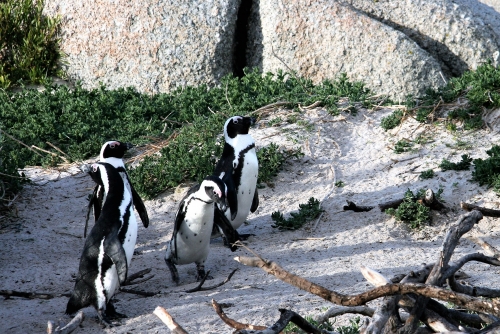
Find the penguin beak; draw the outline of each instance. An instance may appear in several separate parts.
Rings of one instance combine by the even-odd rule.
[[[225,212],[227,209],[227,200],[224,198],[219,198],[218,195],[216,201],[218,206],[221,211]]]

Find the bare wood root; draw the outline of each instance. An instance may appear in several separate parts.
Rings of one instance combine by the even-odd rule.
[[[274,324],[270,327],[260,330],[248,330],[244,329],[238,330],[233,334],[277,334],[284,330],[288,323],[292,322],[307,333],[316,334],[327,334],[333,332],[328,332],[324,330],[318,329],[302,317],[296,313],[290,310],[282,309],[278,309],[281,313],[280,319]]]
[[[60,295],[49,294],[47,293],[26,292],[10,290],[0,290],[0,295],[2,295],[6,297],[6,298],[15,297],[19,297],[31,299],[44,299],[46,300],[54,298],[58,296]]]
[[[274,262],[270,261],[265,261],[255,257],[245,257],[241,256],[234,259],[247,266],[258,267],[270,274],[289,284],[309,292],[338,305],[349,306],[359,306],[378,298],[393,295],[401,294],[403,295],[412,293],[428,297],[450,302],[473,311],[487,313],[500,316],[500,301],[495,300],[488,301],[429,285],[409,283],[389,284],[355,295],[347,295],[338,293],[311,282],[303,278],[286,271]]]
[[[330,318],[336,317],[345,314],[360,314],[365,316],[372,317],[375,311],[375,310],[367,306],[357,306],[349,307],[337,306],[333,306],[325,312],[315,318],[316,321],[321,323],[326,321]]]
[[[192,289],[184,291],[187,293],[190,293],[199,291],[203,291],[212,290],[217,288],[225,284],[230,281],[230,280],[234,274],[238,269],[237,268],[232,271],[224,281],[215,285],[207,287],[202,287],[210,271],[207,271],[206,275],[205,276],[199,284],[198,286]]]
[[[482,247],[486,254],[500,260],[500,251],[499,251],[494,247],[480,238],[478,237],[469,237],[470,240]]]
[[[82,323],[84,319],[84,315],[83,311],[79,311],[71,321],[66,325],[61,328],[58,325],[55,329],[54,327],[54,323],[52,321],[48,321],[47,334],[68,334],[73,332]]]
[[[153,313],[154,314],[167,326],[172,333],[173,334],[188,334],[173,318],[163,307],[159,306],[157,306]]]
[[[126,293],[134,294],[146,297],[151,297],[156,295],[158,293],[152,292],[142,291],[121,287],[120,286],[119,291]]]
[[[402,202],[403,204],[403,199],[399,199],[395,200],[378,204],[378,206],[381,212],[386,212],[384,211],[390,208],[396,209]]]
[[[348,205],[343,207],[343,210],[346,211],[351,210],[355,212],[366,212],[370,211],[375,207],[371,206],[359,206],[354,203],[354,202],[347,200],[346,201]]]
[[[418,201],[422,204],[430,208],[430,209],[439,211],[447,208],[436,198],[436,197],[432,189],[427,189],[427,190],[423,199]],[[379,209],[383,212],[390,208],[396,209],[403,203],[404,199],[398,199],[391,201],[387,202],[378,204]]]
[[[457,292],[473,296],[478,297],[478,296],[490,298],[496,298],[500,297],[500,290],[487,288],[483,287],[478,287],[466,285],[460,284],[462,283],[457,282],[453,275],[448,280],[449,285],[452,290]]]
[[[500,210],[490,209],[478,206],[464,202],[461,202],[460,205],[463,210],[469,211],[476,210],[480,212],[485,216],[494,217],[500,217]]]
[[[144,279],[136,281],[138,278],[142,278],[152,270],[151,268],[147,268],[129,276],[127,278],[122,284],[122,286],[134,285],[137,284],[144,282],[154,277],[154,275],[149,276]]]
[[[213,299],[212,300],[212,305],[214,309],[218,315],[221,319],[223,321],[228,325],[233,328],[239,330],[247,329],[252,330],[264,330],[268,327],[255,325],[241,323],[228,317],[227,316],[224,312],[221,306]]]

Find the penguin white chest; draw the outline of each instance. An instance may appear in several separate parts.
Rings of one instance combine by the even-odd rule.
[[[255,149],[251,149],[244,155],[241,177],[238,184],[236,184],[237,190],[238,211],[235,219],[231,221],[230,216],[230,211],[225,211],[228,218],[235,229],[239,228],[245,221],[250,211],[257,183],[258,173],[258,161]]]
[[[125,190],[123,199],[119,208],[120,210],[121,218],[122,225],[119,233],[124,235],[123,246],[127,260],[127,264],[130,265],[133,254],[135,247],[137,236],[138,227],[133,205],[132,200],[131,193]],[[125,182],[125,185],[128,185],[128,182]]]
[[[207,204],[202,201],[191,201],[187,210],[183,221],[175,237],[177,249],[177,259],[173,259],[176,264],[186,264],[194,262],[204,261],[208,257],[210,238],[213,226],[214,212],[214,203]],[[173,244],[173,238],[169,246],[172,252]]]

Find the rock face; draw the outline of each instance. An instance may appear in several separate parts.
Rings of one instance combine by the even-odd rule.
[[[265,71],[292,70],[317,82],[338,77],[344,71],[351,80],[363,81],[374,93],[386,94],[395,99],[402,98],[408,94],[422,95],[427,87],[435,88],[444,84],[450,76],[456,76],[491,59],[497,65],[500,61],[500,0],[484,0],[339,0],[155,0],[134,1],[122,0],[45,0],[47,15],[60,15],[62,19],[62,49],[67,55],[65,67],[71,81],[81,81],[85,88],[96,88],[101,81],[110,89],[131,86],[142,92],[150,93],[167,92],[181,86],[219,83],[221,77],[229,73],[241,74],[242,66],[257,67]]]
[[[134,1],[122,0],[94,0],[80,1],[58,0],[46,0],[45,11],[48,15],[60,15],[62,19],[62,49],[67,55],[67,73],[72,80],[81,82],[85,88],[95,88],[101,82],[111,89],[121,87],[134,86],[140,91],[150,93],[165,92],[181,86],[215,82],[225,74],[232,72],[232,50],[236,18],[240,0],[191,0],[187,1],[155,0]]]
[[[328,78],[333,78],[344,71],[351,80],[363,81],[376,93],[388,94],[395,98],[400,98],[409,93],[417,95],[422,94],[428,86],[436,87],[444,83],[439,63],[405,35],[355,10],[351,6],[330,0],[296,0],[284,6],[280,0],[262,0],[254,3],[251,19],[251,27],[247,59],[250,66],[258,66],[265,72],[275,72],[279,69],[287,70],[291,69],[318,82]]]
[[[478,2],[474,0],[460,0],[456,2],[449,0],[380,0],[376,1],[370,0],[346,0],[354,7],[372,17],[402,32],[417,43],[421,47],[438,60],[446,75],[458,76],[468,69],[474,69],[488,59],[492,59],[496,65],[500,59],[500,41],[489,25],[485,24],[479,16],[479,10],[475,13],[472,8],[478,9]],[[500,15],[497,15],[497,24],[500,24]]]

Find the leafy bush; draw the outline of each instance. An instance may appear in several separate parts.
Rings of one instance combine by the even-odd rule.
[[[419,202],[417,200],[423,198],[425,191],[419,191],[416,197],[412,191],[408,189],[405,194],[403,201],[396,209],[390,208],[384,211],[388,214],[395,217],[397,221],[399,221],[408,224],[412,228],[418,228],[424,224],[430,222],[431,218],[430,213],[430,209]]]
[[[24,167],[23,163],[18,161],[13,153],[16,149],[12,141],[8,141],[0,128],[0,212],[7,202],[6,200],[10,198],[21,189],[22,184],[27,181],[26,179],[21,177],[17,171],[20,168]]]
[[[450,170],[455,170],[459,171],[464,170],[468,170],[470,167],[471,163],[473,160],[469,155],[465,154],[461,156],[461,161],[457,163],[453,163],[445,159],[443,159],[439,166],[443,171]]]
[[[360,325],[360,317],[355,317],[354,319],[350,319],[350,325],[346,326],[341,326],[336,329],[337,332],[341,334],[359,334],[360,330],[359,331]],[[334,327],[332,323],[328,321],[323,323],[319,323],[310,316],[306,316],[305,319],[311,324],[317,328],[328,331],[335,331]],[[307,334],[299,328],[294,324],[290,322],[283,331],[283,333],[288,334]]]
[[[410,151],[414,144],[413,143],[406,140],[400,140],[397,142],[396,143],[394,148],[394,152],[397,154],[399,154]]]
[[[291,217],[288,219],[283,218],[283,214],[278,211],[272,213],[271,218],[276,223],[271,226],[278,229],[282,230],[294,230],[300,228],[308,222],[318,217],[320,213],[324,211],[320,207],[320,202],[312,196],[306,204],[299,204],[299,210],[296,214],[295,212],[290,213]]]
[[[304,155],[300,149],[280,150],[279,146],[273,143],[257,151],[257,155],[259,162],[259,170],[258,183],[268,182],[275,176],[276,176],[281,169],[283,164],[289,159],[292,158],[298,159]]]
[[[44,82],[48,76],[59,74],[58,69],[58,63],[63,55],[59,48],[59,41],[58,36],[60,24],[60,18],[50,18],[43,15],[44,0],[2,0],[0,5],[0,88],[5,89],[21,80],[36,83]]]
[[[498,175],[500,175],[500,146],[494,145],[491,149],[486,151],[486,152],[490,157],[486,159],[477,159],[473,160],[474,168],[472,175],[473,180],[477,182],[481,185],[493,186],[497,189],[498,179]]]
[[[434,171],[432,169],[428,169],[430,170],[422,171],[419,177],[421,179],[430,179],[434,177],[435,175]]]
[[[392,114],[386,117],[383,117],[381,121],[381,127],[386,131],[394,128],[400,125],[404,115],[402,110],[395,110]]]

